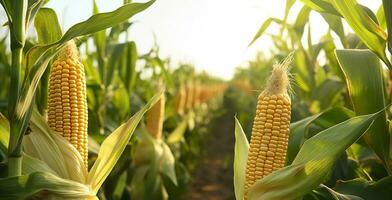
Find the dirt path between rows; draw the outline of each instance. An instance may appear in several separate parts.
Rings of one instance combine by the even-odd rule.
[[[234,135],[234,122],[233,115],[226,113],[226,114],[215,120],[214,126],[209,130],[213,131],[209,135],[204,148],[205,150],[201,156],[200,162],[193,175],[194,182],[189,186],[188,192],[184,196],[183,200],[231,200],[235,199],[233,185],[233,169],[232,165],[233,161]]]

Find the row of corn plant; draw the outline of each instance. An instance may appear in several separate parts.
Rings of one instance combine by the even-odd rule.
[[[211,77],[204,78],[196,74],[191,67],[184,70],[181,66],[173,71],[170,68],[170,62],[159,57],[159,47],[155,46],[146,54],[138,56],[136,51],[137,47],[135,42],[120,42],[118,36],[111,39],[113,35],[118,35],[132,27],[128,24],[121,29],[114,28],[107,33],[101,33],[108,36],[103,45],[97,43],[98,39],[92,38],[96,46],[106,46],[105,55],[101,58],[96,57],[102,55],[97,48],[93,51],[89,50],[86,62],[90,67],[86,69],[92,85],[88,84],[88,95],[90,112],[95,114],[90,120],[102,121],[104,126],[98,124],[90,129],[92,138],[99,143],[112,128],[116,124],[120,122],[123,117],[129,115],[130,108],[142,106],[140,102],[150,98],[153,94],[156,86],[160,82],[164,82],[167,89],[166,97],[165,115],[163,135],[170,133],[167,137],[167,143],[175,150],[176,160],[180,160],[180,157],[187,157],[179,144],[187,131],[199,132],[200,124],[196,122],[197,113],[203,107],[206,111],[207,100],[211,98],[214,92],[199,83],[203,80],[216,85]],[[173,171],[173,164],[180,166],[180,177],[184,172],[188,177],[190,166],[173,160],[170,150],[167,146],[165,141],[154,142],[144,127],[136,131],[138,137],[130,142],[122,156],[121,160],[110,175],[102,193],[107,198],[121,199],[126,197],[141,198],[168,198],[165,185],[174,186],[170,194],[172,196],[187,185],[190,180],[185,180],[176,186],[176,177]],[[140,159],[144,162],[139,162],[142,152],[149,152],[151,156],[159,160],[166,158],[168,167],[162,168],[163,162],[154,162],[150,159]],[[105,66],[101,71],[98,67],[93,68],[94,60],[99,60]],[[109,77],[112,81],[106,85],[98,77]],[[137,82],[139,87],[127,87],[126,85]],[[136,70],[136,63],[142,63],[141,67]],[[199,154],[197,152],[192,162],[198,159]],[[166,181],[167,174],[171,177],[171,181]],[[106,72],[107,75],[99,75]],[[87,39],[85,45],[88,46]],[[177,93],[181,94],[178,98]],[[204,106],[200,107],[201,102]]]
[[[261,26],[251,43],[266,33],[267,29],[271,23],[276,23],[281,27],[279,33],[270,35],[274,43],[271,60],[280,60],[291,52],[294,59],[289,68],[292,79],[285,75],[277,78],[276,73],[290,64],[287,60],[274,66],[268,82],[254,85],[254,88],[264,88],[258,99],[252,130],[250,144],[238,120],[236,120],[236,137],[234,171],[236,199],[390,199],[392,195],[389,189],[391,185],[391,156],[389,119],[390,113],[388,107],[390,99],[390,38],[388,34],[391,30],[390,0],[383,1],[376,13],[364,5],[359,4],[354,0],[328,1],[301,0],[302,7],[293,23],[289,22],[291,8],[297,1],[287,0],[283,19],[269,18]],[[311,36],[312,30],[309,18],[311,12],[321,14],[329,28],[319,42],[314,43]],[[283,109],[282,104],[265,96],[278,88],[284,88],[274,95],[285,93],[288,87],[291,101],[291,118],[281,118],[290,113],[290,108]],[[271,70],[269,60],[256,60],[263,66],[258,69],[266,71]],[[236,76],[240,77],[254,69],[250,68],[237,72]],[[284,124],[291,122],[288,132]],[[259,75],[256,79],[263,80],[264,74]],[[350,30],[343,26],[344,22],[349,25]]]

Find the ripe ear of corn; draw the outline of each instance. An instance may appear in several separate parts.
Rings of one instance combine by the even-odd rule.
[[[292,58],[289,56],[282,64],[274,66],[274,68],[264,91],[259,95],[257,105],[256,113],[254,121],[246,168],[245,187],[245,198],[248,191],[256,181],[285,166],[284,165],[287,149],[288,141],[291,110],[291,101],[286,88],[289,86],[288,67]]]
[[[53,63],[51,69],[49,83],[48,110],[48,122],[50,127],[61,135],[66,139],[78,150],[83,159],[86,166],[87,166],[88,149],[87,142],[88,138],[87,133],[87,129],[88,115],[86,93],[86,87],[84,67],[80,61],[77,48],[74,42],[70,41],[61,49],[56,59]]]
[[[163,125],[164,120],[165,102],[165,97],[163,92],[157,103],[148,111],[147,116],[147,129],[149,133],[153,138],[157,139],[161,139],[162,135]]]

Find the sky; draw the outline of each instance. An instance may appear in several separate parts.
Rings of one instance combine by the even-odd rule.
[[[234,73],[235,67],[246,64],[246,62],[253,58],[257,51],[267,52],[273,44],[267,36],[263,37],[250,47],[247,46],[262,23],[269,17],[283,18],[286,0],[162,0],[158,0],[149,8],[131,19],[136,23],[131,28],[129,39],[136,41],[139,53],[147,53],[154,43],[154,34],[160,49],[162,57],[170,57],[173,65],[180,62],[193,63],[198,71],[202,70],[225,79],[230,79]],[[54,9],[57,13],[61,24],[64,30],[76,23],[87,19],[92,13],[92,0],[51,0],[46,6]],[[316,41],[327,29],[326,23],[319,23],[324,20],[316,13],[312,12],[310,19],[312,26],[312,38]],[[101,13],[102,12],[112,11],[121,5],[122,0],[96,0]],[[358,0],[374,10],[381,4],[381,0]],[[302,5],[298,0],[291,11],[294,17]],[[276,32],[278,27],[271,27],[267,32]]]

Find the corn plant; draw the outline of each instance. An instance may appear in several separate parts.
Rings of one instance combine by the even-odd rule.
[[[292,26],[286,20],[295,1],[288,0],[286,4],[285,16],[282,20],[271,18],[264,22],[252,42],[261,36],[271,23],[278,23],[282,26],[280,34],[272,37],[275,41],[275,48],[285,53],[295,50],[294,60],[291,71],[294,77],[291,84],[295,92],[292,96],[294,118],[290,126],[290,130],[285,167],[275,170],[265,176],[260,174],[254,184],[247,185],[247,167],[245,159],[254,156],[238,120],[236,120],[236,140],[234,170],[236,199],[389,199],[392,195],[386,188],[390,187],[390,140],[388,124],[390,112],[387,108],[390,99],[387,87],[389,76],[389,71],[382,67],[381,62],[389,68],[390,64],[386,51],[389,38],[383,30],[388,29],[390,14],[388,9],[390,5],[390,1],[384,1],[376,15],[364,5],[358,4],[355,0],[333,1],[302,1],[304,5]],[[346,89],[338,87],[341,97],[338,104],[328,103],[304,115],[296,115],[295,105],[304,100],[310,102],[319,98],[312,93],[324,97],[321,93],[329,93],[325,89],[327,85],[319,81],[327,83],[336,80],[344,84]],[[310,50],[306,50],[300,40],[311,11],[317,11],[323,16],[330,29],[319,44],[314,45],[308,33],[308,46]],[[316,60],[319,51],[324,50],[328,65],[321,69]],[[331,31],[335,33],[345,49],[337,50],[331,35]],[[346,34],[342,24],[342,20],[346,21],[356,34]],[[264,159],[252,163],[253,171],[268,161]],[[286,33],[289,37],[289,43],[282,42]],[[267,143],[268,147],[276,145],[273,143]],[[257,117],[253,126],[257,126]],[[326,67],[331,70],[325,72]],[[308,24],[309,34],[311,30]]]
[[[45,1],[0,1],[7,14],[10,33],[11,54],[10,93],[8,107],[8,119],[2,116],[2,147],[8,151],[7,161],[8,176],[0,179],[2,199],[49,198],[73,198],[84,199],[95,198],[99,189],[119,158],[126,145],[142,116],[158,99],[162,91],[137,113],[125,123],[114,131],[102,144],[97,159],[91,169],[87,172],[87,136],[86,91],[82,64],[78,60],[76,46],[72,44],[73,38],[94,33],[123,22],[135,14],[149,7],[154,2],[125,4],[113,12],[96,14],[85,21],[73,26],[63,34],[59,28],[56,13],[51,9],[43,8]],[[23,50],[26,40],[27,26],[34,20],[35,28],[38,34],[39,44],[30,48],[25,55]],[[35,108],[35,98],[45,101],[45,95],[35,96],[38,86],[41,94],[46,94],[49,88],[48,107],[48,122],[46,122],[45,107],[38,103],[38,109]],[[46,69],[50,62],[52,72],[50,77]],[[52,62],[53,57],[57,57],[57,61]],[[44,82],[48,80],[45,76],[49,77],[49,84]],[[21,80],[22,68],[24,76]],[[116,145],[116,150],[110,147]]]
[[[287,71],[288,64],[291,63],[290,56],[284,63],[274,66],[272,73],[265,90],[258,96],[257,110],[252,132],[252,137],[248,157],[246,172],[245,192],[258,180],[283,167],[284,165],[287,148],[291,106],[291,102],[287,92],[287,89],[289,81]]]

